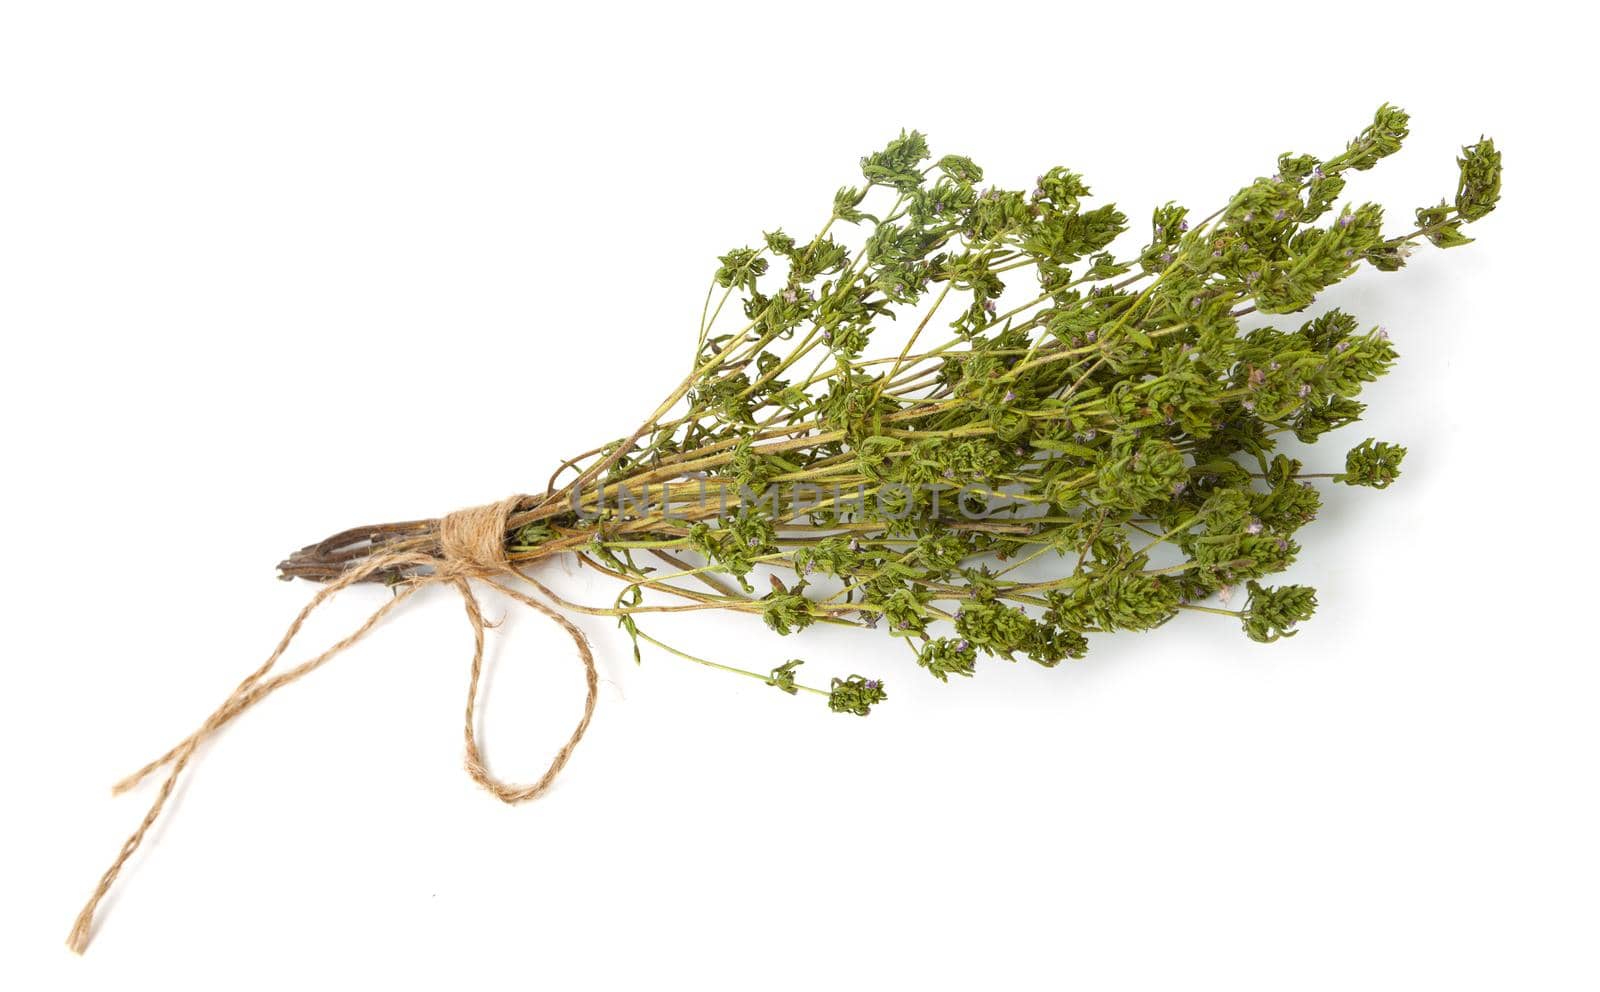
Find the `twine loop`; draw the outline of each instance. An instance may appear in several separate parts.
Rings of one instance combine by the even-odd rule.
[[[80,955],[89,943],[96,909],[167,803],[180,776],[201,743],[241,713],[280,688],[317,669],[361,639],[400,604],[426,585],[449,584],[459,592],[472,629],[474,642],[464,719],[465,767],[470,777],[499,799],[511,805],[533,799],[548,790],[588,728],[598,697],[598,674],[591,649],[583,631],[555,609],[500,580],[520,577],[505,555],[506,522],[524,497],[514,496],[500,502],[456,511],[439,520],[439,556],[418,552],[373,553],[318,590],[291,623],[266,662],[249,674],[193,734],[113,787],[114,795],[135,787],[154,771],[167,766],[168,773],[145,817],[104,874],[73,925],[66,943]],[[487,769],[476,738],[475,723],[487,626],[471,581],[483,583],[555,621],[571,636],[585,670],[587,693],[582,717],[543,775],[530,785],[501,782]],[[352,632],[316,657],[275,675],[272,671],[312,613],[341,590],[376,575],[403,575],[394,587],[394,595]]]

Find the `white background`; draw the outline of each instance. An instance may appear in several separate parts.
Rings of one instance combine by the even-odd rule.
[[[1292,4],[1084,10],[1072,4],[605,6],[14,2],[0,20],[0,336],[5,449],[0,854],[0,985],[13,989],[400,986],[1208,989],[1600,988],[1593,623],[1594,177],[1589,36],[1555,6]],[[1390,491],[1335,489],[1290,578],[1319,586],[1322,611],[1296,639],[1258,647],[1222,617],[1187,616],[1151,634],[1097,638],[1087,660],[1050,671],[992,661],[974,679],[938,684],[887,637],[816,631],[786,641],[739,619],[658,625],[675,643],[760,670],[802,653],[812,682],[856,671],[885,678],[892,699],[866,721],[653,652],[636,668],[620,631],[587,619],[604,677],[598,717],[553,794],[522,808],[495,803],[461,773],[460,723],[470,636],[458,602],[434,589],[359,648],[241,719],[207,750],[108,903],[86,958],[61,946],[74,913],[152,795],[108,799],[107,785],[186,734],[266,652],[312,587],[275,581],[272,565],[289,550],[346,525],[435,514],[541,485],[560,458],[631,429],[685,369],[713,257],[774,227],[811,234],[864,154],[911,126],[1015,188],[1053,164],[1070,165],[1135,219],[1169,198],[1207,213],[1286,150],[1333,154],[1388,99],[1415,115],[1407,151],[1350,185],[1406,222],[1411,208],[1454,190],[1456,147],[1489,132],[1506,154],[1505,202],[1466,249],[1424,252],[1399,275],[1366,271],[1327,298],[1392,331],[1403,362],[1369,393],[1371,418],[1317,449],[1328,467],[1368,433],[1410,445],[1406,476]],[[533,777],[577,717],[583,681],[564,634],[514,610],[495,642],[485,732],[492,765],[508,779]],[[324,643],[380,600],[371,588],[349,595],[307,634]],[[609,599],[604,585],[552,566],[549,581],[589,603]]]

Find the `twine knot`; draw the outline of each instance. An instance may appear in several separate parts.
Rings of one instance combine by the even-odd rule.
[[[445,562],[466,574],[483,575],[507,571],[509,566],[505,551],[507,519],[517,508],[523,497],[518,494],[496,503],[459,510],[440,519],[439,532],[440,550]]]

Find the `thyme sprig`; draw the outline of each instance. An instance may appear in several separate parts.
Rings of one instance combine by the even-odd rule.
[[[1501,156],[1488,138],[1462,149],[1455,197],[1416,210],[1413,230],[1389,236],[1380,205],[1341,203],[1348,173],[1372,168],[1407,137],[1408,115],[1386,104],[1344,150],[1327,158],[1288,153],[1204,220],[1171,202],[1152,210],[1142,246],[1114,252],[1131,221],[1112,204],[1094,205],[1083,177],[1057,166],[1022,191],[984,185],[984,170],[964,156],[933,158],[922,133],[904,132],[861,162],[862,183],[837,190],[819,233],[800,239],[776,229],[719,257],[687,375],[635,432],[564,462],[546,491],[511,517],[507,553],[515,565],[566,553],[624,584],[608,608],[559,601],[572,610],[615,617],[634,640],[795,693],[824,694],[835,711],[864,714],[885,697],[882,682],[855,675],[819,690],[797,682],[798,659],[761,673],[689,656],[640,629],[649,614],[714,609],[755,614],[781,636],[821,623],[878,629],[907,643],[918,664],[939,680],[974,675],[980,657],[1027,658],[1046,667],[1086,654],[1090,634],[1157,627],[1185,610],[1229,616],[1257,642],[1291,635],[1316,607],[1314,589],[1260,584],[1300,555],[1296,534],[1319,510],[1318,481],[1383,489],[1396,478],[1405,448],[1368,438],[1349,452],[1342,472],[1310,472],[1278,446],[1286,434],[1306,445],[1362,417],[1361,389],[1389,370],[1398,355],[1387,333],[1337,309],[1278,325],[1270,318],[1299,313],[1363,264],[1393,272],[1423,241],[1445,249],[1470,242],[1462,228],[1492,211],[1500,194]],[[314,557],[286,563],[285,575],[342,567]],[[873,340],[902,317],[910,332],[892,348]],[[1057,563],[1044,581],[1020,573]],[[1244,604],[1228,609],[1233,588],[1244,585]],[[396,540],[428,541],[402,529]]]

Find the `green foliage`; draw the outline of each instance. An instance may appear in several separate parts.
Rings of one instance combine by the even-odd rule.
[[[918,664],[941,681],[948,681],[949,675],[972,676],[978,652],[968,640],[940,637],[927,640],[918,654]]]
[[[1172,442],[1154,439],[1130,440],[1101,448],[1095,469],[1096,485],[1089,497],[1098,505],[1121,510],[1140,510],[1152,505],[1170,501],[1187,478],[1188,467],[1182,452]]]
[[[1307,311],[1327,288],[1363,269],[1398,270],[1417,247],[1468,244],[1464,228],[1490,214],[1501,196],[1501,155],[1488,138],[1462,149],[1455,195],[1416,211],[1416,229],[1389,235],[1379,204],[1342,202],[1346,178],[1396,152],[1410,130],[1407,114],[1387,104],[1337,155],[1286,153],[1207,216],[1169,202],[1152,210],[1137,236],[1115,204],[1096,202],[1082,175],[1052,167],[1021,188],[979,187],[986,173],[963,155],[934,158],[922,133],[907,130],[861,162],[863,184],[838,190],[817,235],[801,239],[775,229],[719,258],[691,374],[667,414],[600,449],[609,483],[655,486],[668,506],[542,516],[513,537],[512,556],[537,556],[543,547],[573,548],[632,583],[616,609],[629,635],[646,590],[698,608],[755,614],[784,636],[819,623],[875,629],[907,642],[919,666],[941,681],[974,675],[980,655],[1053,664],[1085,656],[1091,634],[1152,629],[1189,610],[1233,615],[1253,640],[1274,641],[1311,616],[1316,597],[1309,587],[1259,585],[1301,556],[1300,532],[1321,510],[1320,480],[1382,489],[1396,480],[1404,448],[1368,439],[1349,452],[1343,472],[1311,471],[1276,449],[1285,436],[1309,444],[1362,418],[1361,392],[1398,360],[1388,334],[1336,309],[1274,324],[1275,315]],[[880,683],[856,675],[816,690],[795,682],[796,659],[755,677],[786,692],[826,694],[832,710],[863,714],[885,697]],[[1203,605],[1240,584],[1250,591],[1243,610]],[[770,570],[771,592],[756,594],[756,571]]]
[[[1051,593],[1046,618],[1061,629],[1080,632],[1085,631],[1147,630],[1165,623],[1176,613],[1182,594],[1177,585],[1159,576],[1150,575],[1137,568],[1117,567],[1105,571],[1068,591]]]
[[[1368,438],[1348,452],[1345,471],[1337,480],[1351,486],[1363,486],[1382,489],[1390,485],[1399,475],[1399,466],[1406,453],[1405,447]]]
[[[1464,149],[1458,161],[1460,178],[1455,200],[1456,211],[1465,221],[1475,221],[1490,213],[1498,203],[1501,185],[1501,156],[1491,139],[1482,139],[1477,143]]]
[[[769,265],[768,260],[752,249],[746,247],[733,250],[719,258],[722,264],[715,273],[715,279],[718,285],[729,288],[738,287],[753,291],[758,278],[768,270]]]
[[[795,670],[804,663],[802,659],[792,659],[770,670],[766,685],[774,686],[791,695],[798,694],[798,687],[795,680]]]
[[[850,713],[860,716],[868,716],[871,707],[885,700],[887,696],[881,682],[856,675],[852,675],[845,679],[834,678],[831,683],[831,689],[828,702],[829,707],[833,712]]]
[[[890,142],[883,151],[864,157],[861,164],[863,174],[870,184],[888,186],[903,192],[916,189],[921,185],[923,177],[917,166],[930,155],[924,134],[914,131],[909,132],[902,131],[900,137]]]
[[[1409,114],[1398,108],[1384,103],[1375,114],[1374,121],[1349,143],[1345,152],[1328,163],[1329,170],[1347,168],[1366,171],[1376,165],[1379,160],[1400,150],[1401,144],[1409,133]]]
[[[1306,586],[1292,585],[1265,587],[1251,580],[1248,584],[1249,600],[1242,618],[1243,627],[1248,637],[1255,641],[1266,643],[1297,633],[1290,628],[1297,623],[1310,619],[1316,608],[1315,589]]]
[[[814,622],[808,602],[799,590],[805,586],[803,582],[793,591],[778,588],[763,598],[764,607],[763,618],[768,627],[781,635],[787,635],[804,629]]]

